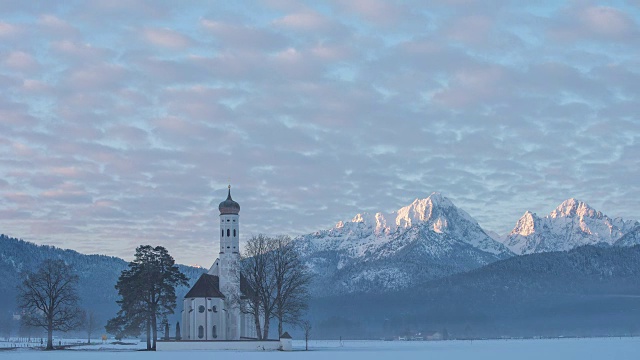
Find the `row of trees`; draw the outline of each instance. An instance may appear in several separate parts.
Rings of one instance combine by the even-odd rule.
[[[278,325],[278,335],[282,334],[284,323],[303,327],[307,338],[310,330],[310,323],[304,321],[303,316],[308,306],[308,288],[311,278],[304,263],[300,259],[289,237],[283,236],[272,238],[259,234],[248,241],[241,262],[241,272],[252,289],[247,302],[236,298],[245,314],[252,314],[259,339],[268,339],[270,322],[275,319]],[[117,316],[107,322],[106,331],[119,337],[140,335],[144,330],[146,334],[148,350],[155,350],[159,323],[167,324],[167,316],[174,313],[176,302],[175,287],[188,285],[188,280],[175,264],[165,247],[144,245],[136,249],[135,258],[121,274],[115,286],[121,299],[117,301],[120,306]],[[46,260],[36,272],[25,272],[18,290],[18,304],[24,315],[23,322],[28,325],[44,328],[47,332],[47,349],[53,349],[52,331],[67,331],[85,325],[90,343],[91,333],[97,329],[94,313],[82,311],[78,306],[77,284],[78,277],[67,264],[60,260]]]

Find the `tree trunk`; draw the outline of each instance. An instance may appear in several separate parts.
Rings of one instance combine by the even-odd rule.
[[[48,325],[47,334],[47,343],[46,350],[53,350],[53,346],[52,335],[53,331],[52,327],[54,327],[50,324]]]
[[[282,317],[280,314],[278,317],[278,337],[279,337],[283,334],[283,330]]]
[[[147,316],[146,323],[146,336],[147,350],[151,350],[151,342],[150,335],[151,337],[150,326],[150,321],[149,316]]]
[[[156,350],[157,332],[157,318],[155,313],[154,313],[151,315],[152,319],[152,335],[153,333],[152,341],[152,350],[154,351]]]
[[[265,313],[264,320],[264,328],[262,340],[266,340],[268,339],[269,327],[269,319],[267,315]]]
[[[260,324],[259,312],[258,314],[257,312],[253,314],[254,319],[254,323],[256,331],[256,335],[258,339],[258,340],[262,340],[262,334]]]

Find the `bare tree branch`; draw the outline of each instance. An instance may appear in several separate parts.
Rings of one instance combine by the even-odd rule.
[[[81,312],[77,305],[78,299],[76,288],[78,281],[78,276],[74,274],[70,266],[65,264],[62,260],[45,260],[36,272],[26,272],[22,274],[22,282],[18,287],[18,307],[27,315],[23,317],[23,322],[29,326],[41,327],[48,331],[47,350],[53,349],[52,338],[53,331],[68,331],[78,327],[81,321]]]

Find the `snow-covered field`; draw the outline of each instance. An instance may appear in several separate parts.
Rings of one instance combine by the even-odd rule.
[[[341,360],[364,359],[368,360],[385,359],[428,359],[457,360],[461,359],[488,360],[516,359],[520,360],[533,359],[551,360],[556,359],[640,359],[640,338],[597,338],[593,339],[496,340],[470,341],[413,342],[358,341],[310,341],[310,351],[304,352],[304,341],[294,341],[294,352],[254,352],[226,351],[204,356],[209,357],[223,354],[227,359],[322,359]],[[145,347],[143,342],[134,346],[110,345],[99,344],[77,347],[72,350],[66,350],[47,352],[31,349],[23,349],[0,351],[0,359],[82,359],[111,360],[116,356],[118,360],[149,359],[183,359],[187,357],[201,358],[204,352],[140,352],[135,350]]]

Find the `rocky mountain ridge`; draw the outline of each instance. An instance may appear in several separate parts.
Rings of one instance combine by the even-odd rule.
[[[599,244],[616,245],[617,241],[639,225],[638,221],[615,218],[611,218],[601,212],[594,209],[584,202],[572,198],[563,202],[547,216],[541,217],[534,213],[527,211],[517,222],[513,230],[501,240],[513,252],[518,255],[554,251],[567,251],[583,245],[592,245]],[[634,244],[630,239],[627,246]]]
[[[415,200],[409,205],[389,214],[358,214],[350,221],[338,222],[334,228],[298,237],[295,244],[312,271],[320,276],[311,291],[320,296],[356,292],[380,292],[403,289],[424,281],[475,268],[514,255],[510,250],[487,234],[469,214],[458,208],[447,198],[438,193],[432,193],[428,198]]]

